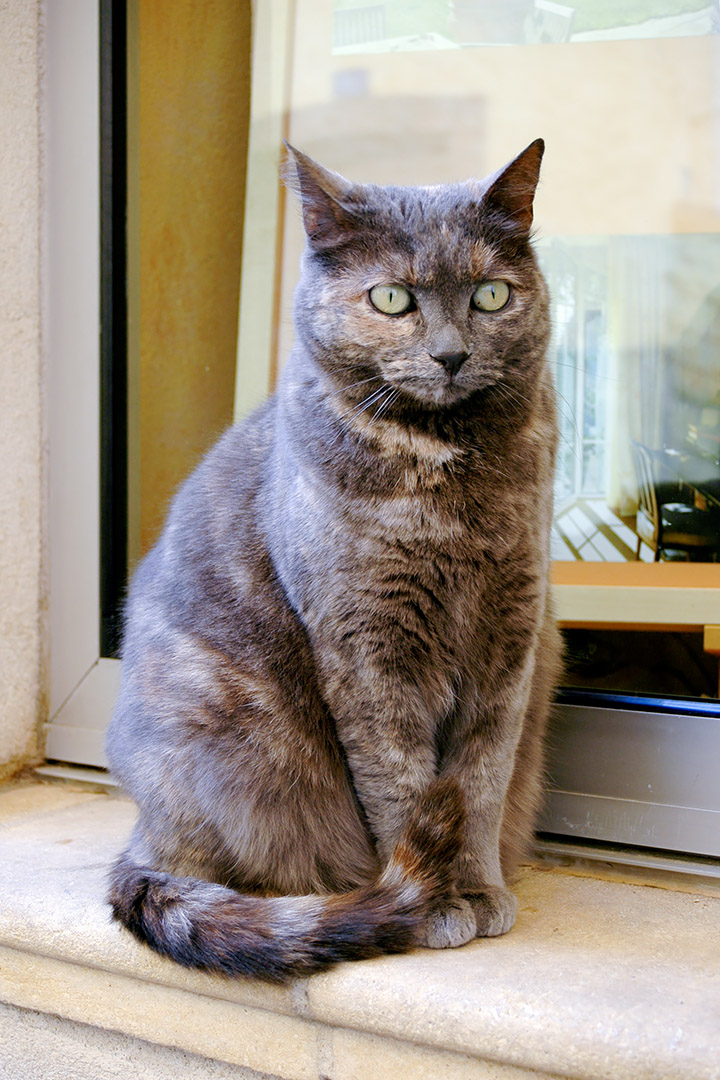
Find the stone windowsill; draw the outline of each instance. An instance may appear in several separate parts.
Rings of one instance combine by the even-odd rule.
[[[0,788],[0,1001],[110,1030],[291,1080],[356,1080],[406,1077],[454,1080],[527,1080],[532,1076],[620,1080],[720,1080],[720,895],[710,887],[698,893],[585,876],[557,868],[527,867],[519,880],[519,923],[509,936],[443,952],[420,950],[414,954],[346,965],[282,989],[188,972],[142,948],[110,921],[103,901],[105,869],[128,836],[135,812],[131,803],[119,796],[62,785],[31,782]]]

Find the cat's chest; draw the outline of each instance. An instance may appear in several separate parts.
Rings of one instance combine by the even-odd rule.
[[[513,579],[514,526],[507,520],[502,521],[489,511],[483,524],[483,506],[475,502],[472,508],[439,497],[421,499],[408,493],[394,497],[347,501],[339,518],[319,514],[310,528],[296,534],[296,542],[291,546],[283,577],[288,598],[303,623],[319,656],[334,656],[347,640],[352,642],[357,656],[373,655],[379,644],[390,653],[404,643],[422,643],[423,662],[449,664],[453,670],[463,668],[483,631],[488,612],[494,611]],[[515,515],[511,503],[507,514]],[[524,578],[529,568],[521,567]]]
[[[464,605],[477,606],[498,561],[508,561],[520,533],[528,528],[516,499],[499,484],[475,475],[463,476],[449,472],[423,480],[409,467],[398,472],[392,483],[348,492],[328,489],[311,475],[298,473],[284,508],[284,542],[277,552],[277,568],[291,603],[305,621],[319,626],[337,608],[393,606],[418,589],[433,597],[438,612],[459,616]]]

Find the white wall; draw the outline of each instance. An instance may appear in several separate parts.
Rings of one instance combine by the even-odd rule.
[[[0,0],[0,603],[0,777],[13,772],[38,756],[40,725],[45,718],[47,657],[46,602],[45,426],[44,421],[43,243],[42,4],[40,0]]]

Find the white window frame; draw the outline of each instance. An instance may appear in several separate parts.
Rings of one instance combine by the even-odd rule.
[[[48,323],[49,345],[48,400],[50,500],[49,517],[50,553],[50,680],[46,754],[50,758],[105,767],[104,734],[119,684],[120,662],[100,656],[99,535],[99,474],[100,368],[99,313],[100,278],[99,103],[99,7],[96,0],[54,0],[46,8],[48,232]]]

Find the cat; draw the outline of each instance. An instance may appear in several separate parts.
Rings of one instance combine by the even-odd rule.
[[[141,810],[129,847],[111,870],[110,902],[116,919],[155,950],[189,967],[280,982],[338,962],[426,945],[440,949],[507,932],[515,921],[516,901],[507,884],[529,840],[540,791],[543,731],[558,670],[559,647],[548,586],[553,467],[556,443],[554,393],[545,357],[549,335],[548,294],[531,246],[532,206],[545,144],[540,139],[486,180],[408,189],[351,183],[288,145],[288,182],[299,196],[307,240],[295,302],[297,340],[273,398],[223,436],[174,499],[164,533],[135,573],[126,608],[122,686],[106,744],[110,766]]]

